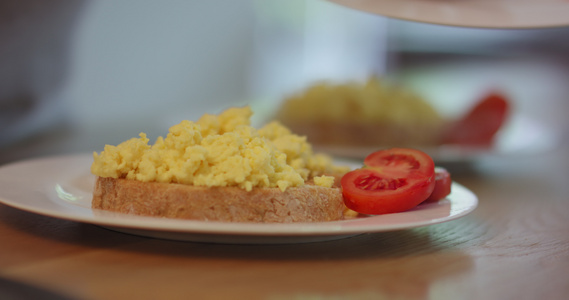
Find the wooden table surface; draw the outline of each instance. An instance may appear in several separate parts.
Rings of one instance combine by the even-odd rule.
[[[0,204],[0,278],[25,285],[46,297],[48,292],[57,299],[310,299],[431,299],[568,299],[569,288],[569,150],[559,149],[550,153],[528,156],[499,158],[476,166],[475,171],[453,173],[454,180],[466,186],[478,195],[480,203],[475,212],[457,220],[415,229],[369,234],[333,241],[302,244],[264,245],[214,244],[172,241],[141,237],[115,232],[96,226],[37,215]],[[0,284],[0,299],[15,291]]]

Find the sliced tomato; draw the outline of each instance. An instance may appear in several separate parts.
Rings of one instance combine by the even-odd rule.
[[[452,181],[450,173],[445,169],[441,167],[435,167],[435,185],[433,190],[431,194],[424,202],[435,202],[443,199],[447,197],[451,192]]]
[[[434,189],[435,181],[434,163],[430,156],[420,150],[397,148],[373,152],[364,161],[364,167],[350,172],[343,176],[341,182],[344,201],[347,207],[357,212],[365,214],[383,214],[401,212],[411,209],[427,199]]]
[[[493,92],[483,98],[466,114],[460,119],[450,124],[447,129],[443,133],[441,139],[441,144],[455,144],[473,146],[489,146],[492,144],[494,137],[504,123],[510,110],[510,105],[505,96],[499,93]]]

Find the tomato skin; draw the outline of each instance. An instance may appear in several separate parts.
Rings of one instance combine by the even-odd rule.
[[[349,208],[357,212],[365,214],[375,214],[373,215],[401,212],[408,210],[416,206],[425,200],[431,194],[434,187],[434,177],[431,177],[426,180],[417,182],[411,186],[406,187],[406,193],[399,190],[376,192],[378,191],[370,191],[359,188],[354,184],[355,180],[359,177],[369,175],[369,173],[373,173],[377,174],[374,170],[365,168],[352,171],[346,174],[342,179],[343,194],[345,205]]]
[[[445,169],[441,167],[435,167],[435,185],[433,190],[431,194],[424,202],[436,202],[445,198],[451,193],[452,180],[449,172]]]
[[[394,177],[399,176],[401,177],[406,176],[432,176],[434,173],[434,163],[431,157],[422,151],[406,148],[392,148],[390,149],[377,151],[368,155],[364,160],[364,165],[368,167],[374,167],[381,168],[382,173],[389,173],[389,175]],[[407,172],[409,168],[414,170],[414,172]]]
[[[435,181],[434,162],[428,155],[420,151],[411,149],[393,148],[395,149],[381,150],[370,154],[364,161],[365,167],[350,172],[344,175],[341,182],[344,201],[347,207],[359,213],[374,215],[401,212],[411,209],[427,199],[434,189]]]
[[[491,145],[496,134],[504,123],[510,110],[510,104],[505,96],[494,91],[483,98],[466,114],[461,118],[449,125],[443,133],[441,137],[441,144],[455,144],[469,146],[476,146],[487,147]]]

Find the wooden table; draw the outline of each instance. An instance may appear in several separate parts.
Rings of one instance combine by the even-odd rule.
[[[335,296],[331,299],[567,299],[569,291],[569,150],[560,149],[551,153],[529,156],[496,159],[477,166],[475,172],[454,172],[454,180],[466,186],[479,196],[479,207],[471,214],[455,221],[414,229],[362,235],[334,241],[303,244],[271,245],[240,245],[181,242],[139,237],[111,231],[97,226],[41,216],[0,205],[0,277],[41,289],[38,293],[54,292],[56,296],[83,299],[319,299]],[[8,293],[0,290],[1,299]]]

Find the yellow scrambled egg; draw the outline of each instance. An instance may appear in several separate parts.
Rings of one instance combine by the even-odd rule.
[[[365,82],[348,82],[340,84],[334,84],[323,81],[310,86],[305,90],[286,99],[279,112],[281,119],[300,120],[341,121],[351,121],[357,123],[376,123],[381,122],[398,124],[415,123],[440,123],[443,119],[428,102],[418,95],[407,89],[372,76]]]
[[[301,186],[307,180],[313,178],[316,185],[331,187],[334,182],[334,177],[323,175],[349,171],[345,168],[333,166],[330,156],[313,153],[311,146],[304,137],[293,134],[290,130],[277,122],[273,122],[257,130],[250,125],[250,118],[253,113],[249,107],[229,109],[218,115],[204,115],[196,123],[185,120],[170,128],[166,138],[159,137],[153,145],[148,144],[149,140],[145,133],[141,133],[139,138],[133,138],[115,146],[107,145],[100,154],[94,153],[94,161],[91,167],[91,173],[101,177],[124,178],[147,182],[152,181],[170,183],[179,183],[200,186],[237,186],[249,191],[254,187],[277,187],[284,191],[288,187]]]

